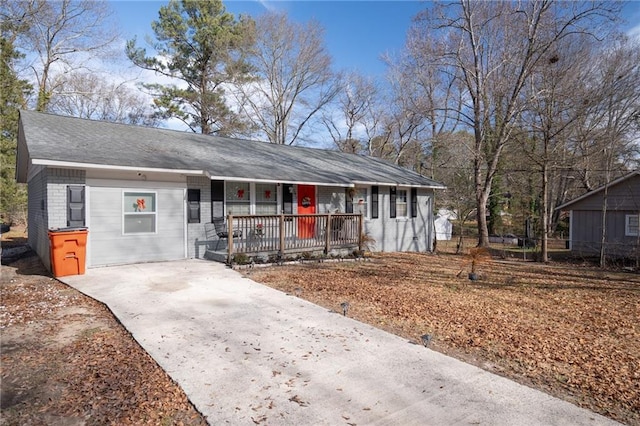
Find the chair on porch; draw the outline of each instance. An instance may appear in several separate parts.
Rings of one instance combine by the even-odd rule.
[[[207,239],[211,239],[214,235],[217,237],[215,250],[217,252],[220,241],[224,240],[228,240],[229,236],[229,232],[228,232],[224,217],[214,217],[211,223],[205,224],[205,231]],[[237,238],[242,237],[242,231],[238,230],[233,230],[233,238]]]

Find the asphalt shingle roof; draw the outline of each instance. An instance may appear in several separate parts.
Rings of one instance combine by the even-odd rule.
[[[67,117],[28,111],[20,111],[21,127],[31,160],[59,161],[78,164],[159,169],[203,171],[213,177],[232,179],[348,185],[362,183],[417,186],[444,188],[443,185],[409,170],[376,158],[312,148],[287,146],[156,128],[143,127]]]

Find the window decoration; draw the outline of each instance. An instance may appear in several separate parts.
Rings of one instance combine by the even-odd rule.
[[[272,215],[278,213],[277,194],[277,184],[259,183],[255,183],[255,190],[256,195],[255,204],[255,214],[260,215]]]
[[[125,191],[123,194],[123,234],[155,233],[157,228],[157,207],[156,203],[157,195],[155,192],[131,192]]]
[[[358,214],[362,214],[366,218],[368,218],[368,205],[367,188],[355,188],[355,192],[353,196],[353,213]]]
[[[227,214],[238,215],[246,215],[250,214],[250,203],[251,199],[250,184],[246,182],[234,182],[226,182],[226,200]]]

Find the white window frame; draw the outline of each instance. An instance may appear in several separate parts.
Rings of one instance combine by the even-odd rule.
[[[279,207],[282,203],[279,203],[278,190],[279,188],[277,183],[251,183],[250,185],[252,197],[251,200],[251,206],[250,208],[251,214],[257,214],[258,205],[267,205],[275,207],[274,212],[272,213],[267,213],[270,215],[277,215],[279,212]],[[274,201],[266,202],[265,201],[259,202],[258,199],[258,185],[269,185],[273,187],[271,196]]]
[[[225,214],[229,214],[229,201],[227,198],[228,185],[239,183],[248,184],[249,192],[248,202],[247,203],[249,207],[249,211],[248,215],[256,215],[257,205],[260,204],[257,200],[257,184],[273,185],[273,192],[271,196],[274,197],[275,201],[271,203],[263,203],[266,204],[272,204],[276,207],[274,215],[280,214],[282,202],[282,184],[275,182],[256,182],[234,181],[225,181],[224,190],[224,202]],[[237,213],[233,215],[241,215]]]
[[[230,210],[230,206],[243,204],[247,204],[249,207],[249,215],[253,214],[254,210],[253,206],[254,204],[252,199],[255,190],[255,186],[251,182],[237,181],[225,181],[224,190],[224,199],[225,213],[229,214]],[[247,184],[248,186],[249,192],[248,196],[245,196],[246,201],[238,202],[231,201],[228,199],[228,195],[229,186],[234,184]],[[234,215],[243,215],[236,212]]]
[[[410,192],[411,192],[408,188],[402,187],[398,187],[396,190],[396,219],[404,220],[410,218],[410,211],[409,211],[411,203],[410,200]],[[405,198],[406,210],[404,215],[400,215],[398,207],[399,205],[400,193],[402,190],[405,194]]]
[[[625,215],[625,236],[638,236],[638,234],[640,227],[640,215],[636,214],[629,214]],[[635,219],[636,223],[635,225],[635,229],[632,228],[631,219]]]
[[[122,189],[122,235],[153,235],[158,233],[158,222],[159,200],[157,191],[141,189]],[[146,194],[153,195],[155,207],[154,211],[130,212],[126,211],[125,202],[125,198],[127,194]],[[135,217],[136,215],[145,216],[153,215],[153,227],[154,231],[150,232],[126,232],[125,227],[125,221],[127,217]]]

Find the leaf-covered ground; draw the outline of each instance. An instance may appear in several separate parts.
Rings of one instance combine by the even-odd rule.
[[[0,425],[206,425],[204,419],[191,404],[184,393],[137,343],[104,306],[50,277],[36,256],[30,256],[2,266],[0,315],[1,351],[1,404]]]
[[[396,253],[376,255],[364,262],[311,263],[246,270],[250,278],[339,312],[342,301],[350,302],[348,316],[419,342],[421,335],[430,334],[434,337],[431,346],[435,349],[629,424],[640,425],[640,276],[636,274],[609,272],[573,265],[546,265],[492,260],[480,266],[480,281],[468,281],[466,273],[457,274],[469,264],[464,257],[447,254]]]

